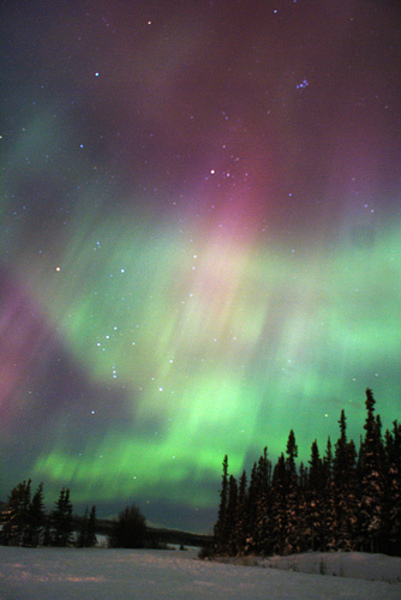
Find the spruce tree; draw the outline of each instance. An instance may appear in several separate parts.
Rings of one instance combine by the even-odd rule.
[[[28,516],[29,525],[28,526],[27,542],[29,546],[36,547],[40,543],[43,533],[45,525],[46,517],[44,509],[43,488],[43,484],[42,482],[38,485],[29,507]]]
[[[238,554],[242,554],[246,553],[247,537],[247,479],[246,472],[244,470],[239,481],[238,490],[238,498],[236,511],[235,524],[233,535],[233,540]]]
[[[302,552],[307,551],[310,547],[310,530],[308,530],[308,525],[309,509],[307,500],[308,492],[308,480],[309,476],[308,469],[301,460],[299,468],[298,485],[298,523],[297,527],[299,532],[299,551]]]
[[[96,530],[97,526],[96,507],[93,505],[90,512],[88,521],[87,532],[87,547],[94,547],[97,543]]]
[[[146,546],[147,534],[146,521],[139,508],[134,504],[119,512],[118,520],[114,522],[110,537],[109,538],[109,546],[115,548],[142,548]]]
[[[285,529],[284,554],[290,554],[299,552],[300,542],[300,535],[298,519],[299,510],[298,507],[298,485],[295,458],[298,456],[298,448],[295,439],[294,431],[291,430],[288,438],[286,452],[287,456],[286,463],[286,477],[287,481],[286,498],[286,520]]]
[[[359,505],[360,527],[360,549],[375,552],[380,551],[380,540],[383,529],[383,519],[382,510],[384,494],[384,450],[381,435],[381,422],[379,417],[375,419],[374,412],[375,401],[371,389],[366,389],[366,402],[367,416],[364,427],[366,433],[361,449],[361,495]]]
[[[231,556],[235,555],[240,548],[237,548],[235,531],[237,523],[236,523],[238,499],[238,487],[237,482],[234,476],[230,474],[229,478],[226,523],[227,537],[226,552]]]
[[[88,517],[88,507],[86,507],[84,515],[82,519],[79,534],[76,543],[77,547],[91,547],[95,546],[97,541],[96,536],[96,509],[93,505],[91,511]]]
[[[222,484],[220,494],[220,501],[217,518],[217,521],[214,527],[214,539],[213,543],[214,547],[214,552],[218,554],[226,552],[229,535],[227,528],[227,515],[228,493],[228,456],[226,455],[223,461],[223,467]]]
[[[56,502],[56,506],[52,516],[52,531],[51,542],[53,546],[58,546],[63,547],[68,545],[71,543],[72,535],[72,504],[70,500],[70,492],[68,488],[67,489],[63,487],[61,491],[58,499]]]
[[[334,464],[333,471],[337,518],[338,531],[336,549],[346,551],[353,550],[355,543],[356,510],[355,487],[355,469],[356,451],[353,441],[348,442],[346,434],[346,420],[344,411],[342,409],[339,422],[340,428],[340,437],[337,442],[335,448]]]
[[[271,463],[267,456],[267,447],[265,447],[263,454],[259,459],[257,469],[257,481],[256,508],[256,527],[255,544],[258,554],[267,555],[272,551],[272,540],[270,532],[270,503],[271,499],[270,495],[271,479]]]
[[[331,440],[328,436],[326,451],[323,462],[323,469],[322,473],[324,481],[323,498],[323,542],[322,549],[325,551],[332,551],[337,548],[338,540],[338,528],[335,501],[335,486],[333,476],[333,461]]]
[[[31,479],[24,481],[13,488],[9,496],[5,507],[2,513],[2,526],[1,539],[3,544],[15,546],[28,545],[29,529],[29,513],[31,498]]]
[[[81,521],[79,533],[76,542],[77,547],[82,548],[87,547],[88,531],[88,507],[86,507],[85,510],[84,515]]]
[[[272,549],[273,553],[280,555],[284,554],[285,546],[285,538],[288,514],[286,509],[287,489],[287,474],[284,454],[282,452],[275,466],[273,471],[271,493],[271,523]]]
[[[253,553],[257,551],[257,503],[259,483],[258,480],[258,464],[255,462],[252,467],[247,497],[247,540],[245,550],[246,553]]]
[[[220,494],[220,502],[217,517],[217,521],[214,527],[214,539],[213,543],[214,547],[214,551],[218,554],[223,553],[226,551],[228,541],[227,520],[228,485],[228,456],[226,455],[223,461],[223,471]]]
[[[386,431],[385,440],[386,475],[385,488],[385,496],[383,509],[385,524],[385,532],[387,541],[386,550],[391,554],[401,556],[401,426],[395,420],[392,432]]]
[[[311,446],[311,458],[309,464],[310,466],[306,485],[305,496],[306,524],[307,544],[307,550],[317,551],[323,549],[323,504],[324,500],[323,495],[324,490],[323,465],[322,461],[320,457],[316,439]]]

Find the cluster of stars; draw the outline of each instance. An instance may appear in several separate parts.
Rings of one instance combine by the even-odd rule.
[[[299,90],[304,89],[309,86],[309,83],[307,79],[303,79],[303,81],[302,82],[297,84],[295,88]]]

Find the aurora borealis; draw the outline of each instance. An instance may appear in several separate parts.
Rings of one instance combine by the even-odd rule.
[[[265,444],[273,461],[284,450],[290,428],[294,429],[302,460],[307,461],[315,437],[323,454],[328,435],[337,440],[339,411],[345,408],[349,436],[358,442],[365,416],[364,391],[371,386],[385,428],[400,417],[401,387],[401,10],[397,2],[328,0],[104,1],[5,2],[1,9],[0,162],[0,388],[1,500],[22,478],[45,482],[46,502],[51,505],[54,491],[69,485],[75,507],[96,503],[100,515],[110,515],[135,500],[151,522],[194,530],[211,530],[217,505],[223,455],[228,454],[231,471],[237,474],[258,458]]]

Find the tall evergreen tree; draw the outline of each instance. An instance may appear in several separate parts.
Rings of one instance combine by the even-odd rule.
[[[28,545],[29,513],[31,498],[31,479],[24,481],[13,488],[9,496],[5,507],[2,513],[2,526],[1,539],[3,544],[15,546]]]
[[[285,539],[288,514],[286,508],[287,486],[287,475],[285,458],[282,452],[273,470],[271,494],[271,502],[272,510],[271,523],[272,549],[273,553],[281,555],[284,554],[285,546]]]
[[[45,525],[46,517],[44,509],[43,488],[43,483],[41,482],[38,486],[33,497],[28,510],[28,522],[27,541],[28,545],[35,547],[40,543],[43,533]]]
[[[84,515],[81,521],[79,533],[76,542],[77,547],[82,548],[87,547],[87,543],[88,521],[88,507],[86,507],[85,510]]]
[[[375,419],[374,410],[375,401],[371,389],[366,389],[366,402],[367,416],[364,427],[365,435],[361,450],[361,493],[359,515],[360,513],[360,532],[361,536],[360,543],[361,549],[373,552],[380,551],[380,541],[383,528],[382,510],[384,493],[384,451],[381,433],[381,422],[379,417]]]
[[[294,431],[291,430],[288,438],[286,452],[287,456],[286,463],[287,482],[286,499],[286,518],[285,533],[284,550],[285,554],[290,554],[299,552],[300,546],[300,535],[298,519],[299,514],[298,499],[298,486],[296,466],[295,460],[298,455],[298,448],[295,439]]]
[[[383,508],[385,523],[385,533],[387,541],[386,551],[397,556],[401,556],[401,425],[394,421],[392,432],[386,431],[385,440],[386,475],[384,504]]]
[[[237,482],[234,476],[230,474],[229,478],[228,489],[228,495],[226,519],[227,540],[226,551],[229,555],[235,555],[239,549],[236,543],[236,520],[237,516],[238,494],[238,487]]]
[[[323,464],[319,454],[317,442],[316,440],[312,443],[310,464],[305,493],[306,524],[307,544],[305,549],[315,551],[323,549],[323,523],[324,519],[323,512],[323,495],[325,482],[323,476]]]
[[[335,501],[335,486],[333,476],[333,460],[331,439],[328,437],[326,452],[323,461],[323,471],[322,471],[324,480],[323,501],[323,550],[328,551],[336,550],[338,542],[338,528]]]
[[[60,496],[56,502],[56,506],[52,516],[52,529],[51,542],[53,546],[58,546],[63,547],[69,545],[72,539],[72,504],[70,500],[70,493],[69,489],[63,487],[60,493]]]
[[[235,525],[233,535],[233,539],[237,554],[242,554],[246,552],[247,538],[247,480],[246,473],[244,470],[239,481],[238,490],[238,499],[236,511]]]
[[[86,547],[92,547],[96,545],[96,509],[93,505],[91,511],[88,517],[88,507],[86,507],[84,515],[82,519],[79,534],[76,542],[77,546],[81,548]]]
[[[346,432],[346,420],[344,411],[342,409],[339,422],[340,428],[340,437],[337,442],[335,448],[334,464],[333,471],[338,530],[336,549],[347,551],[353,550],[355,543],[356,513],[355,482],[355,469],[356,451],[353,441],[348,442]]]
[[[247,542],[245,550],[246,553],[253,553],[257,552],[257,503],[259,482],[258,481],[258,464],[255,462],[252,467],[247,497],[247,533],[248,531]]]
[[[228,456],[226,455],[223,461],[223,467],[222,484],[220,494],[220,501],[217,518],[217,521],[214,527],[214,551],[218,554],[226,552],[229,536],[229,532],[227,528],[227,516],[228,494]]]
[[[147,534],[146,521],[139,508],[134,504],[131,506],[126,508],[119,513],[118,520],[114,522],[110,537],[109,538],[109,546],[116,548],[142,548],[146,546]]]
[[[257,469],[257,482],[256,509],[256,536],[255,534],[256,549],[259,554],[268,555],[272,549],[272,539],[270,531],[270,506],[271,496],[270,492],[271,484],[271,472],[272,468],[270,460],[267,457],[267,447],[265,447],[263,454],[259,459]]]
[[[308,528],[308,516],[309,518],[308,509],[309,511],[308,502],[308,487],[309,483],[308,480],[309,476],[308,469],[301,460],[299,468],[298,485],[298,521],[297,526],[299,533],[299,552],[308,551],[310,544],[310,536],[311,532]]]
[[[87,534],[87,547],[94,547],[97,543],[96,531],[97,525],[96,507],[93,505],[90,512],[88,521]]]

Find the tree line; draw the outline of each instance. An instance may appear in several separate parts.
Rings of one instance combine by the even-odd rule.
[[[68,488],[62,488],[53,510],[47,515],[44,506],[43,483],[39,484],[33,495],[31,490],[32,484],[30,479],[20,483],[12,489],[1,515],[0,544],[10,546],[18,546],[35,547],[39,545],[62,547],[73,545],[80,547],[93,547],[96,543],[96,509],[94,505],[89,514],[87,508],[81,522],[77,537],[73,536],[73,506],[70,499],[70,492]]]
[[[83,517],[73,519],[73,507],[70,497],[70,489],[63,487],[52,511],[47,515],[44,505],[43,483],[40,483],[33,494],[31,479],[20,483],[13,488],[1,513],[0,520],[1,525],[0,536],[0,545],[34,547],[39,545],[59,547],[74,546],[82,548],[94,547],[97,543],[97,524],[96,507],[92,506],[91,510],[86,509]],[[157,547],[157,543],[150,535],[146,524],[146,520],[137,505],[133,504],[120,512],[117,518],[112,521],[107,539],[108,546],[112,548],[139,548],[149,546]]]
[[[310,460],[297,466],[298,451],[294,431],[290,430],[285,453],[281,454],[274,468],[268,456],[266,447],[258,461],[254,463],[249,480],[245,470],[238,480],[228,472],[228,456],[224,457],[220,502],[214,530],[212,553],[216,555],[234,555],[251,554],[268,555],[277,554],[282,555],[310,551],[354,551],[379,552],[401,556],[401,426],[395,420],[391,431],[387,430],[383,436],[380,416],[374,414],[375,401],[371,389],[366,389],[366,403],[367,415],[358,451],[353,440],[347,439],[345,414],[342,410],[339,421],[340,435],[333,448],[329,437],[324,456],[320,455],[316,440],[312,443]]]

